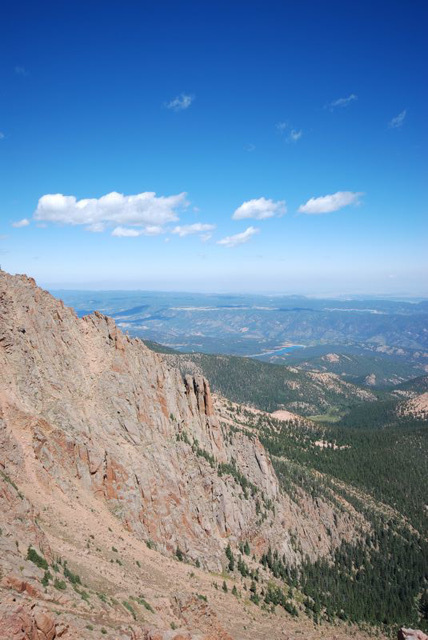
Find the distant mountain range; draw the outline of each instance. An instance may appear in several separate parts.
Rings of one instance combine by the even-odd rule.
[[[307,347],[321,344],[364,345],[372,349],[386,346],[394,349],[413,350],[428,350],[428,336],[425,330],[428,322],[428,301],[410,302],[383,300],[324,300],[293,297],[275,297],[111,291],[56,291],[55,294],[82,315],[97,309],[115,318],[119,326],[134,335],[157,341],[182,350],[249,355],[272,350],[286,344],[302,344]]]

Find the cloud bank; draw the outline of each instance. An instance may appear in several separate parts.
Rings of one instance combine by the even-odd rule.
[[[253,235],[259,233],[259,229],[254,227],[250,226],[244,232],[240,233],[230,236],[228,236],[218,241],[217,244],[231,248],[249,241]]]
[[[275,201],[261,197],[262,198],[246,201],[236,209],[231,218],[235,220],[248,219],[252,219],[261,220],[285,214],[287,210],[285,201]]]
[[[68,196],[61,194],[46,194],[40,198],[34,216],[35,221],[48,222],[66,225],[85,225],[89,231],[100,232],[111,226],[116,226],[112,235],[119,236],[154,235],[161,232],[164,225],[178,220],[178,210],[186,208],[188,204],[185,193],[165,197],[157,195],[153,192],[145,192],[134,195],[125,195],[114,191],[99,198],[77,200],[75,196]],[[127,229],[123,225],[138,229]]]
[[[360,192],[341,191],[328,195],[316,198],[312,198],[298,208],[298,212],[313,215],[328,213],[338,210],[349,205],[358,205],[360,202],[360,197],[364,194]]]

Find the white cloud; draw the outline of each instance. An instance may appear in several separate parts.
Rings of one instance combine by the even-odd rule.
[[[305,204],[300,206],[297,210],[301,213],[317,215],[318,214],[329,213],[340,209],[349,205],[357,205],[360,203],[359,198],[364,194],[361,192],[340,191],[332,194],[316,198],[309,199]]]
[[[142,229],[131,228],[119,226],[114,228],[111,235],[115,237],[136,237],[144,235],[149,236],[153,236],[158,235],[164,233],[164,229],[159,226],[148,226]]]
[[[407,112],[405,108],[403,111],[399,113],[396,117],[392,118],[388,124],[389,128],[400,128],[403,124],[406,117]]]
[[[259,229],[254,227],[250,226],[244,232],[240,233],[230,236],[228,236],[218,241],[217,244],[231,248],[244,243],[248,242],[253,235],[259,233]]]
[[[179,111],[184,110],[190,107],[190,106],[194,100],[194,96],[189,94],[182,93],[169,102],[165,104],[166,107],[175,111]]]
[[[288,141],[295,142],[296,142],[301,138],[303,134],[302,130],[296,130],[292,129],[288,137]]]
[[[30,221],[26,218],[24,218],[20,220],[12,223],[12,226],[16,228],[20,228],[28,226],[30,223]]]
[[[0,131],[0,140],[5,138],[5,134],[4,133]]]
[[[196,223],[194,224],[180,226],[176,226],[172,231],[173,234],[176,234],[182,237],[189,235],[202,233],[212,231],[215,229],[215,225],[211,224]]]
[[[349,106],[352,102],[358,100],[357,95],[351,93],[348,97],[344,98],[340,98],[336,100],[331,102],[327,105],[326,105],[330,110],[334,110],[336,108],[343,108]]]
[[[250,143],[249,143],[244,146],[244,150],[251,153],[251,152],[255,151],[256,147],[254,144]]]
[[[146,226],[143,230],[143,235],[151,236],[160,235],[160,234],[165,233],[165,231],[161,226],[157,225],[148,225],[150,226]]]
[[[117,237],[137,237],[141,235],[142,234],[142,230],[135,229],[118,226],[114,229],[113,230],[111,235]]]
[[[276,128],[280,136],[284,136],[287,142],[297,142],[301,138],[303,134],[303,130],[298,130],[291,128],[288,122],[283,121],[276,124]]]
[[[88,230],[94,232],[102,232],[108,227],[117,225],[116,229],[123,229],[125,225],[139,228],[133,230],[138,233],[123,233],[119,231],[112,235],[156,235],[164,225],[178,220],[177,210],[187,207],[186,193],[164,197],[158,196],[153,192],[145,192],[135,195],[125,195],[113,192],[99,198],[77,200],[75,196],[67,196],[60,194],[48,194],[41,197],[34,215],[35,220],[66,225],[85,225]]]
[[[233,214],[232,219],[237,220],[252,218],[251,219],[261,220],[285,214],[287,210],[285,201],[275,201],[262,197],[258,199],[253,199],[245,202],[237,208]]]

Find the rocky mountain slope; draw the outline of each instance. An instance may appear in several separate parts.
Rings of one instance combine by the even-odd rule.
[[[336,374],[317,370],[305,371],[293,366],[281,366],[242,357],[218,355],[197,354],[168,354],[167,360],[181,369],[183,373],[190,372],[206,376],[210,381],[216,391],[236,402],[251,405],[263,410],[272,412],[283,409],[306,416],[346,411],[351,407],[366,402],[375,402],[376,396],[370,389],[358,386],[344,380]],[[245,380],[244,386],[241,380]]]
[[[343,638],[348,632],[326,626],[320,630],[305,618],[294,620],[299,602],[290,598],[288,609],[262,610],[256,605],[251,577],[267,588],[269,576],[253,564],[271,547],[291,566],[331,554],[344,541],[356,540],[370,526],[344,498],[316,497],[302,487],[297,501],[281,490],[277,476],[255,430],[239,428],[217,416],[207,381],[201,375],[183,375],[163,356],[152,352],[139,340],[124,335],[111,319],[97,312],[79,319],[73,311],[36,286],[32,278],[0,274],[0,638],[99,638],[168,639],[291,638],[297,627],[308,638]],[[244,544],[248,550],[248,580],[233,573],[221,575]]]

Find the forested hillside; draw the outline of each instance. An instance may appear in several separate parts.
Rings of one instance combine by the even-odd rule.
[[[237,416],[243,428],[256,430],[270,454],[283,489],[298,502],[300,487],[316,496],[335,495],[337,500],[342,496],[370,522],[370,530],[361,531],[361,537],[351,543],[344,542],[334,554],[333,560],[306,561],[300,569],[287,566],[273,550],[270,556],[262,558],[262,563],[303,593],[306,610],[315,620],[340,618],[346,620],[389,626],[406,618],[426,628],[428,623],[425,604],[428,570],[426,479],[428,475],[428,422],[409,418],[403,428],[398,418],[381,426],[379,418],[375,428],[351,426],[326,425],[321,427],[307,421],[280,422],[265,414],[229,406],[231,415]]]
[[[265,411],[271,412],[284,408],[305,416],[324,414],[342,414],[348,412],[350,408],[363,402],[374,402],[378,396],[371,390],[348,383],[334,374],[302,371],[296,368],[270,364],[252,359],[232,356],[197,354],[181,354],[170,358],[181,367],[183,372],[199,370],[209,379],[213,389],[233,401],[251,405]]]
[[[183,372],[195,368],[206,375],[216,390],[228,399],[226,413],[246,431],[256,431],[269,453],[283,490],[298,503],[300,489],[320,499],[326,496],[341,508],[341,499],[346,500],[369,524],[353,542],[344,542],[334,553],[332,559],[306,560],[299,569],[288,564],[274,548],[258,560],[274,577],[283,579],[289,590],[302,594],[305,610],[315,621],[339,619],[388,627],[410,619],[414,625],[427,626],[425,599],[428,575],[427,517],[428,437],[428,421],[404,413],[401,409],[406,399],[427,390],[427,376],[398,385],[388,393],[365,394],[360,387],[348,384],[329,374],[318,377],[311,372],[237,357],[180,354],[168,356],[178,361]],[[307,416],[281,421],[269,413],[281,407]],[[310,411],[324,414],[324,420],[315,422],[308,418]],[[270,591],[263,594],[266,604],[275,599]],[[330,420],[334,414],[336,422]]]

